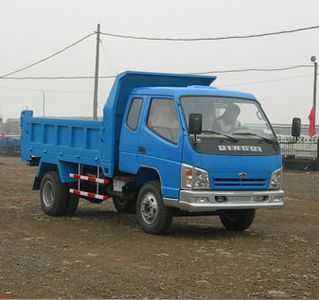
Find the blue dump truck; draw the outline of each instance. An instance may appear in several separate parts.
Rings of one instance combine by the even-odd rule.
[[[218,215],[226,230],[243,231],[253,223],[256,208],[279,208],[283,206],[283,192],[281,188],[282,159],[279,145],[272,127],[256,98],[250,94],[218,89],[210,85],[217,77],[137,72],[126,72],[117,76],[103,111],[103,119],[98,121],[89,120],[37,118],[28,109],[21,113],[21,158],[32,166],[38,166],[32,189],[40,191],[40,202],[44,213],[53,216],[71,215],[76,211],[80,197],[96,204],[111,198],[118,213],[136,213],[138,223],[145,232],[158,235],[167,231],[174,216]]]

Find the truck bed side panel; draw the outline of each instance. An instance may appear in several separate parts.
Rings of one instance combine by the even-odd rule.
[[[103,167],[103,144],[102,140],[103,130],[103,123],[99,121],[69,120],[63,119],[33,118],[31,111],[23,111],[21,117],[22,136],[21,147],[21,154],[22,160],[29,160],[31,156],[40,157],[42,161],[52,162],[53,161],[60,161],[84,164]]]

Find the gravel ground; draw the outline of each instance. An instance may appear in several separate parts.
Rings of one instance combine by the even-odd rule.
[[[307,172],[288,172],[284,173],[285,208],[277,210],[258,210],[254,224],[245,233],[235,234],[224,230],[217,217],[201,217],[175,218],[168,236],[155,236],[144,234],[138,226],[134,215],[121,215],[115,212],[112,203],[108,202],[96,206],[82,201],[76,214],[68,218],[55,218],[44,215],[40,208],[38,191],[31,191],[35,169],[24,165],[18,158],[10,158],[0,157],[0,203],[1,207],[0,224],[0,298],[194,298],[319,298],[319,173]]]

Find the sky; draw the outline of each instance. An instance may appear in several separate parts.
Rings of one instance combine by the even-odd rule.
[[[103,1],[61,0],[0,0],[0,76],[30,64],[63,48],[94,31],[100,22],[102,32],[141,36],[194,38],[255,34],[319,25],[319,0],[298,1],[293,0],[199,0],[195,1],[181,0],[114,0]],[[312,65],[309,58],[313,55],[319,57],[319,29],[297,33],[260,38],[237,40],[186,42],[168,42],[133,40],[102,36],[102,45],[100,55],[100,75],[114,75],[129,70],[176,73],[186,73],[236,69],[283,67],[302,64]],[[290,124],[293,117],[300,117],[303,124],[308,124],[308,116],[313,102],[313,67],[277,72],[253,72],[218,74],[214,85],[219,88],[253,93],[262,105],[271,122]],[[26,108],[34,110],[35,116],[43,116],[43,95],[45,95],[45,115],[50,116],[92,116],[94,79],[70,80],[18,80],[0,79],[0,113],[4,118],[19,117],[21,110]],[[92,36],[80,44],[47,61],[12,76],[94,76],[96,36]],[[103,106],[113,83],[113,79],[99,79],[99,108],[98,115],[102,115]],[[317,124],[319,119],[319,114],[317,109]]]

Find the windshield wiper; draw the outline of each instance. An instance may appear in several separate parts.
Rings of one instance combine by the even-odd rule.
[[[222,135],[230,140],[235,141],[233,142],[238,142],[239,140],[229,135],[225,134],[224,133],[212,130],[202,130],[202,133],[208,133],[213,134]]]
[[[275,140],[269,139],[260,135],[250,132],[244,132],[242,133],[234,133],[234,135],[245,135],[256,136],[265,141],[268,143],[272,144],[275,143]]]

